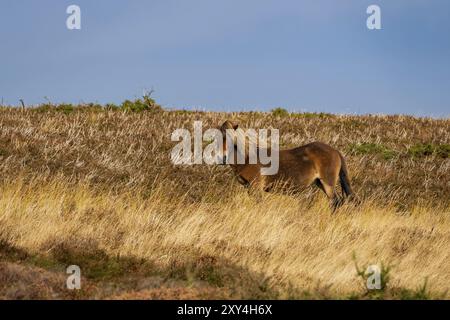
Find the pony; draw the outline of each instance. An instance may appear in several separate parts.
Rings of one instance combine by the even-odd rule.
[[[244,163],[237,161],[238,154],[243,151],[238,148],[238,143],[244,143],[246,146],[244,150],[249,150],[248,145],[256,142],[252,141],[242,134],[236,134],[230,139],[230,132],[243,132],[238,130],[238,126],[227,120],[219,127],[223,138],[222,145],[223,157],[218,162],[230,165],[237,177],[238,182],[246,187],[262,191],[269,192],[276,186],[282,186],[292,191],[299,191],[311,185],[316,186],[325,193],[329,200],[333,212],[344,203],[345,198],[354,199],[354,194],[350,182],[345,159],[339,151],[327,144],[320,142],[314,142],[291,149],[279,150],[265,150],[265,152],[278,152],[278,172],[272,175],[261,175],[261,168],[266,167],[259,159],[254,163],[249,162],[249,154],[245,153],[243,157],[245,159]],[[341,197],[336,189],[339,181],[342,191]],[[258,144],[254,150],[260,151]],[[227,136],[232,143],[227,142]],[[229,157],[234,157],[231,162]]]

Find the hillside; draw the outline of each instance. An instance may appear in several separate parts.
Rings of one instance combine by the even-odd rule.
[[[23,110],[5,107],[0,110],[0,298],[257,298],[449,298],[450,272],[450,119],[415,118],[408,116],[356,116],[306,113],[290,114],[279,109],[269,113],[254,112],[228,113],[163,110],[152,101],[125,102],[121,107],[48,105]],[[312,188],[299,196],[266,193],[261,201],[238,184],[228,166],[174,166],[170,160],[170,152],[175,143],[170,140],[171,133],[178,128],[193,130],[194,120],[202,120],[204,129],[218,126],[228,118],[244,128],[276,128],[280,130],[281,147],[288,148],[319,140],[328,143],[345,153],[353,187],[363,203],[359,206],[346,205],[332,216],[324,196]],[[366,293],[363,277],[357,275],[355,261],[361,269],[373,264],[389,266],[389,282],[384,290]],[[81,291],[65,290],[66,267],[73,264],[80,266],[83,278]]]

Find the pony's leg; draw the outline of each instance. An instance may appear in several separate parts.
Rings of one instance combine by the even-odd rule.
[[[261,189],[256,186],[255,186],[252,185],[247,187],[248,195],[251,197],[255,197],[258,201],[262,200],[262,193]]]
[[[317,179],[314,181],[316,186],[320,189],[326,194],[326,192],[322,183],[320,179]]]
[[[316,201],[314,200],[317,200],[313,193],[308,197],[308,203],[307,208],[312,208],[312,207]],[[309,186],[313,187],[313,184],[325,193],[325,191],[322,184],[319,179],[317,179]],[[313,192],[315,191],[311,191]]]
[[[336,191],[334,186],[330,186],[332,185],[326,183],[322,180],[317,179],[319,180],[316,180],[316,184],[327,196],[329,200],[330,198],[332,210],[333,214],[337,208],[341,206],[343,202]]]
[[[255,197],[257,200],[259,202],[263,200],[265,191],[264,188],[263,182],[258,180],[248,185],[248,193],[250,197]]]

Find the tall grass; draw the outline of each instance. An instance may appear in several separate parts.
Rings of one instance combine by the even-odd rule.
[[[3,186],[0,201],[0,233],[3,239],[13,246],[56,262],[79,265],[90,278],[100,280],[133,273],[133,267],[127,270],[110,263],[99,264],[95,261],[103,256],[142,259],[153,264],[147,271],[151,273],[165,272],[176,266],[182,266],[172,277],[187,280],[189,263],[211,257],[243,270],[266,285],[277,298],[301,297],[300,291],[317,295],[316,288],[327,288],[326,297],[348,297],[362,291],[351,256],[356,253],[360,262],[365,265],[387,263],[393,264],[391,285],[395,288],[415,289],[427,279],[432,293],[439,294],[448,289],[449,265],[450,222],[449,209],[437,206],[414,207],[407,215],[397,214],[394,206],[378,206],[375,198],[367,201],[360,207],[345,206],[335,215],[331,216],[328,204],[323,198],[316,195],[314,200],[274,194],[266,195],[261,201],[234,187],[233,196],[212,202],[209,194],[196,203],[189,202],[182,195],[177,199],[168,196],[163,181],[145,198],[126,191],[116,195],[95,191],[84,185],[70,186],[62,180],[46,182],[18,182]],[[227,287],[227,279],[223,279],[222,266],[213,264],[208,272],[199,278],[214,286]],[[225,277],[240,277],[240,271],[234,271]]]

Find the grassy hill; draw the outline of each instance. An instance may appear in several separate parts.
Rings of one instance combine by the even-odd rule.
[[[98,106],[47,105],[23,110],[6,107],[0,109],[0,298],[55,298],[66,299],[89,298],[345,298],[449,298],[450,254],[450,119],[415,118],[408,116],[357,116],[305,113],[294,114],[278,109],[270,113],[255,112],[227,113],[165,110],[148,98],[118,105]],[[288,148],[314,141],[327,142],[345,154],[353,187],[363,202],[358,208],[347,204],[332,216],[323,195],[312,188],[297,196],[267,194],[261,199],[254,197],[235,181],[230,168],[223,166],[175,166],[170,162],[171,134],[177,128],[193,129],[194,120],[202,120],[204,129],[216,127],[228,118],[244,128],[276,128],[280,130],[281,147]],[[368,292],[365,288],[365,275],[356,272],[374,264],[383,265],[386,284],[382,290]],[[82,290],[66,290],[66,266],[79,264],[82,274]]]

